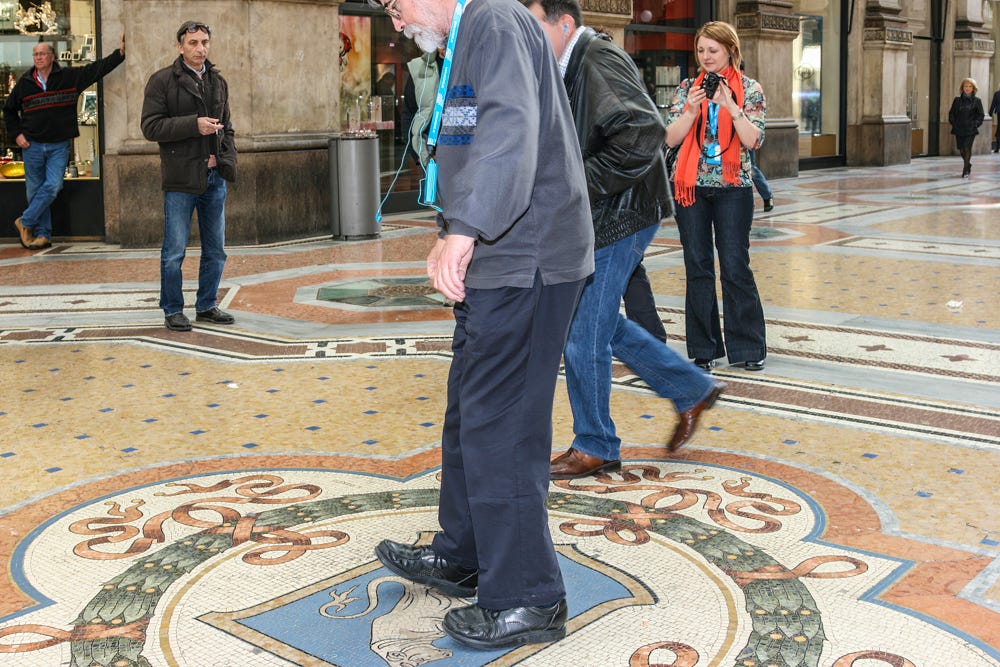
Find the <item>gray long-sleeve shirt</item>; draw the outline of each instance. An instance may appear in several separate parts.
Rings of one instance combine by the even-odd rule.
[[[534,17],[517,0],[477,0],[469,3],[461,21],[447,92],[437,157],[445,233],[469,236],[478,239],[464,283],[470,288],[530,287],[538,270],[545,285],[581,280],[593,272],[593,233],[587,188],[571,112],[552,48]]]

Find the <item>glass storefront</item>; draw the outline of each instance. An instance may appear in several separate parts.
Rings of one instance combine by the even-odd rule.
[[[690,0],[675,0],[669,3],[658,0],[634,0],[632,22],[626,27],[624,49],[632,56],[644,78],[649,94],[664,115],[671,102],[676,87],[683,80],[696,74],[698,65],[693,52],[693,36],[698,26],[712,18],[707,3]]]
[[[13,0],[0,0],[0,107],[4,103],[19,78],[33,66],[32,50],[42,39],[53,46],[60,67],[72,67],[98,60],[96,0],[47,0],[38,3]],[[101,109],[99,88],[96,84],[81,94],[77,101],[78,119],[80,135],[72,144],[64,189],[53,206],[54,233],[59,236],[98,236],[103,234],[103,208],[99,178],[101,141],[99,115]],[[26,205],[23,176],[19,176],[15,165],[6,168],[7,177],[0,176],[0,217],[14,219]],[[5,124],[0,124],[0,163],[20,163],[21,150],[7,133]]]
[[[395,31],[391,20],[383,11],[372,7],[364,0],[347,0],[340,8],[341,127],[348,129],[367,129],[377,131],[379,139],[381,180],[380,191],[383,196],[390,193],[383,211],[390,212],[415,209],[418,184],[424,173],[405,146],[408,135],[405,92],[408,79],[407,63],[421,54],[414,42]]]
[[[841,58],[842,38],[840,2],[828,2],[824,0],[800,0],[793,3],[793,12],[799,17],[799,34],[792,44],[793,71],[792,92],[793,115],[799,126],[799,158],[836,156],[841,152]]]

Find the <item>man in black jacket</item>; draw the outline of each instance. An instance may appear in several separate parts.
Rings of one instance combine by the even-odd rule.
[[[28,206],[15,222],[22,246],[35,250],[51,246],[52,228],[50,206],[62,188],[72,142],[79,134],[77,119],[77,98],[83,91],[117,67],[125,58],[124,34],[118,49],[110,55],[80,68],[62,67],[56,62],[53,45],[40,41],[33,49],[33,66],[17,82],[6,101],[3,112],[8,133],[22,150],[24,164]]]
[[[161,250],[161,287],[160,306],[164,311],[166,328],[176,331],[189,331],[193,327],[184,313],[181,269],[190,232],[192,214],[197,208],[201,248],[198,288],[195,307],[197,321],[215,324],[232,324],[235,318],[216,306],[217,293],[226,260],[224,245],[225,228],[224,207],[227,189],[226,181],[235,181],[237,158],[230,115],[228,85],[207,57],[211,38],[211,29],[203,23],[188,21],[177,32],[178,57],[173,64],[154,73],[146,85],[141,121],[143,136],[159,143],[165,206],[164,240]]]
[[[595,232],[595,273],[586,283],[572,323],[564,354],[568,393],[573,414],[575,439],[570,449],[550,463],[552,479],[570,479],[620,469],[620,445],[610,413],[612,354],[622,360],[662,397],[673,399],[680,418],[667,447],[673,452],[692,436],[702,412],[710,408],[724,387],[620,313],[621,300],[629,280],[658,229],[669,204],[670,193],[663,156],[663,122],[629,56],[603,35],[582,26],[582,13],[577,0],[521,0],[540,21],[551,42],[562,71],[583,156]]]

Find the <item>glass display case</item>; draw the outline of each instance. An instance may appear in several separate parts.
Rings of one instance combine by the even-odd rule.
[[[0,108],[4,105],[17,80],[33,67],[32,49],[42,40],[53,46],[59,67],[76,67],[98,59],[95,0],[0,0]],[[72,143],[64,190],[53,205],[53,222],[55,235],[94,236],[103,234],[103,209],[99,185],[101,139],[99,132],[99,88],[96,84],[77,97],[79,137]],[[11,177],[0,176],[0,224],[17,218],[26,203],[23,177],[17,177],[18,169],[4,169]],[[21,150],[7,131],[6,123],[0,123],[0,162],[8,163],[21,161]]]

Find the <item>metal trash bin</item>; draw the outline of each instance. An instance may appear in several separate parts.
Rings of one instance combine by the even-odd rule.
[[[339,134],[329,139],[329,162],[331,198],[330,207],[332,234],[334,239],[347,240],[356,240],[376,238],[380,236],[380,223],[376,218],[379,205],[380,189],[379,146],[377,135],[373,132],[360,131]]]

